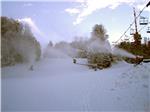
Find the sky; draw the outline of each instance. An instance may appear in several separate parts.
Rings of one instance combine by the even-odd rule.
[[[54,43],[61,41],[65,41],[69,42],[73,41],[76,37],[90,38],[91,33],[92,29],[95,24],[103,24],[106,30],[109,37],[110,42],[115,42],[120,37],[133,21],[133,7],[135,7],[137,14],[138,14],[141,9],[147,4],[149,0],[35,0],[37,1],[31,0],[22,1],[20,0],[13,0],[5,1],[7,0],[2,0],[1,4],[2,6],[2,11],[1,15],[21,21],[27,22],[30,26],[32,30],[38,41],[42,43],[49,43],[47,42],[51,41]],[[150,18],[150,6],[146,8],[142,14],[142,16]],[[146,33],[145,34],[147,26],[141,32],[141,33],[143,37],[147,37],[150,35]],[[130,37],[130,33],[128,31],[126,35],[126,37]],[[141,27],[139,24],[138,26],[139,30]]]

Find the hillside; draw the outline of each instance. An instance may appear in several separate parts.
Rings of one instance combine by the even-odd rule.
[[[135,67],[131,64],[128,64],[124,62],[120,62],[112,65],[112,67],[107,69],[95,71],[93,69],[89,69],[87,66],[77,65],[72,63],[72,59],[67,58],[65,59],[50,59],[46,58],[34,64],[34,71],[29,70],[30,64],[19,64],[15,66],[2,68],[2,110],[7,111],[43,111],[120,111],[140,111],[148,112],[150,108],[150,97],[149,84],[150,63],[144,63]],[[87,63],[87,61],[83,59],[76,60],[80,63]]]

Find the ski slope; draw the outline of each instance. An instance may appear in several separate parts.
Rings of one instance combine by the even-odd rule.
[[[85,66],[73,64],[72,59],[44,59],[34,64],[34,71],[29,70],[30,64],[19,64],[15,66],[2,68],[2,111],[19,111],[17,112],[26,111],[87,111],[107,111],[119,112],[123,111],[130,112],[132,111],[137,112],[150,112],[150,91],[149,87],[150,83],[150,63],[144,63],[143,65],[139,65],[135,67],[133,65],[123,62],[119,62],[115,64],[110,68],[102,70],[95,71]],[[80,63],[86,63],[86,60],[82,59],[76,60]]]

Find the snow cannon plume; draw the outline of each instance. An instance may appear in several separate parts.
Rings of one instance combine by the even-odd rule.
[[[113,53],[112,51],[113,55],[117,55],[118,56],[132,58],[136,58],[136,56],[120,48],[116,47],[113,48]]]

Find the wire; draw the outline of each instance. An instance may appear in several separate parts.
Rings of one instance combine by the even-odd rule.
[[[150,3],[150,1],[149,1],[146,6],[142,9],[138,15],[138,16],[137,15],[134,21],[133,21],[127,29],[128,30],[124,30],[126,31],[122,34],[124,35],[119,36],[121,37],[114,43],[118,43],[118,41],[126,34],[133,24],[134,24],[135,20],[137,20],[138,17],[139,17],[146,7],[148,7]]]

